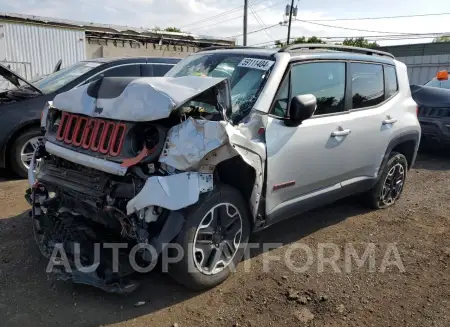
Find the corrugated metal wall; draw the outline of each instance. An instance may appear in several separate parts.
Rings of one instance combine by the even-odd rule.
[[[450,70],[450,54],[444,54],[440,55],[411,56],[405,57],[396,57],[396,59],[406,64],[408,68],[408,73],[410,84],[414,84],[421,85],[427,82],[433,78],[439,70]]]
[[[425,43],[380,47],[377,49],[391,53],[396,57],[396,59],[406,64],[408,68],[408,73],[410,84],[414,84],[421,85],[427,82],[433,78],[439,70],[450,70],[450,42],[439,42],[435,43]]]
[[[28,24],[24,24],[4,22],[0,22],[0,27],[3,26],[4,43],[0,42],[0,48],[5,47],[0,52],[4,56],[0,61],[19,62],[23,62],[30,63],[32,77],[48,74],[52,72],[58,60],[62,59],[62,67],[66,67],[86,58],[85,43],[85,34],[83,30],[68,29]]]

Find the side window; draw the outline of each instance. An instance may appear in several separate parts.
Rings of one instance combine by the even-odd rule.
[[[345,110],[345,103],[344,103],[346,79],[346,67],[344,62],[326,62],[322,63],[313,63],[299,64],[292,67],[291,72],[291,97],[306,94],[313,94],[317,100],[317,108],[314,116],[341,112]]]
[[[152,63],[153,69],[153,76],[160,77],[165,75],[173,66],[171,65],[153,64]]]
[[[395,94],[398,90],[398,85],[395,67],[391,66],[384,66],[385,82],[387,91],[386,98],[389,98]]]
[[[141,73],[140,72],[140,68],[138,64],[133,64],[135,65],[128,65],[118,66],[110,69],[104,72],[103,75],[105,77],[140,77]]]
[[[154,76],[153,73],[153,65],[147,64],[141,64],[141,76],[146,77],[150,77]]]
[[[352,97],[353,109],[365,108],[379,104],[384,101],[384,86],[383,69],[382,65],[377,64],[357,63],[351,63],[350,65],[352,80]]]
[[[273,110],[273,114],[280,117],[286,117],[287,115],[287,108],[289,101],[289,83],[290,79],[289,75],[283,82],[275,98],[274,106]]]

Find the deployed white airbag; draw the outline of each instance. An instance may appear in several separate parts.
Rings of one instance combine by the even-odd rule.
[[[171,128],[168,133],[165,146],[161,155],[159,161],[170,166],[183,171],[194,169],[206,155],[213,150],[217,149],[229,140],[224,127],[225,122],[210,121],[204,120],[196,120],[191,117],[181,123]]]

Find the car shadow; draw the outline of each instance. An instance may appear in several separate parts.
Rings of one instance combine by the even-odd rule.
[[[17,326],[49,326],[64,321],[68,325],[94,326],[107,325],[130,320],[164,310],[197,296],[203,293],[191,291],[173,281],[168,275],[157,270],[138,277],[140,287],[133,293],[125,295],[110,294],[93,287],[48,279],[45,270],[48,262],[42,258],[35,244],[28,212],[24,212],[20,215],[9,218],[0,219],[0,259],[2,266],[0,270],[0,286],[2,297],[12,301],[0,301],[0,305],[6,308],[0,310],[0,320],[9,322],[11,318],[5,313],[16,311],[26,313],[29,319],[29,324],[19,320]],[[340,222],[351,216],[361,214],[367,210],[355,203],[354,197],[340,201],[332,206],[310,212],[274,225],[267,230],[254,234],[251,241],[263,243],[278,243],[282,245],[297,241],[318,230]],[[30,295],[46,300],[34,302],[30,311]],[[262,247],[251,253],[251,257],[260,255]],[[83,312],[84,319],[80,320],[79,310]],[[51,311],[51,317],[40,314]],[[13,322],[7,326],[16,326]],[[32,277],[33,283],[29,282]]]
[[[431,170],[435,171],[440,170],[450,170],[450,151],[439,150],[421,149],[418,154],[416,161],[413,168],[418,169]]]
[[[170,308],[204,293],[191,291],[173,281],[169,276],[158,271],[139,276],[140,287],[133,293],[125,295],[107,293],[93,287],[48,279],[45,270],[48,263],[41,256],[35,244],[28,211],[14,217],[0,218],[0,320],[7,326],[57,326],[62,324],[74,326],[103,326],[132,320],[145,315],[151,325],[151,314],[163,310],[170,312]],[[267,251],[273,251],[273,247],[265,250],[262,244],[271,243],[281,246],[299,241],[317,231],[339,223],[351,217],[367,213],[369,209],[360,204],[357,197],[350,197],[328,206],[299,215],[276,224],[267,229],[252,235],[250,242],[259,243],[258,248],[250,252],[250,259]],[[444,155],[438,154],[420,153],[413,169],[442,170],[450,170],[450,160]],[[0,170],[0,180],[19,179],[5,170]],[[215,290],[207,291],[216,296]]]
[[[15,180],[19,180],[23,179],[8,169],[4,168],[3,168],[1,169],[0,170],[0,182],[7,181]]]
[[[360,199],[358,196],[353,196],[338,201],[327,206],[303,213],[270,226],[266,229],[252,235],[250,242],[260,244],[257,248],[250,252],[250,258],[254,257],[267,252],[264,248],[263,243],[269,243],[276,244],[280,247],[291,243],[296,242],[317,231],[339,223],[351,217],[367,213],[371,210],[359,203]],[[271,246],[270,250],[274,250]]]

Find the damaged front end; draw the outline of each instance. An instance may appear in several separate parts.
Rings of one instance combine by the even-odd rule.
[[[184,210],[199,201],[200,195],[212,191],[218,178],[215,169],[218,164],[241,154],[246,162],[254,167],[259,174],[251,193],[252,210],[257,206],[262,189],[263,159],[254,160],[250,154],[246,155],[241,148],[230,141],[240,135],[225,119],[232,103],[227,79],[190,76],[177,78],[144,78],[135,80],[119,78],[106,78],[58,95],[44,113],[45,139],[35,153],[29,171],[30,188],[27,192],[26,198],[32,206],[31,214],[37,243],[43,255],[52,260],[52,273],[56,273],[58,278],[99,287],[107,291],[124,293],[134,290],[136,285],[129,277],[135,272],[129,259],[133,248],[143,244],[151,246],[154,251],[148,251],[145,246],[135,253],[137,266],[147,266],[154,262],[167,245],[178,235],[184,224]],[[91,265],[97,263],[96,270],[87,272],[79,268]],[[117,252],[111,250],[115,245]]]

